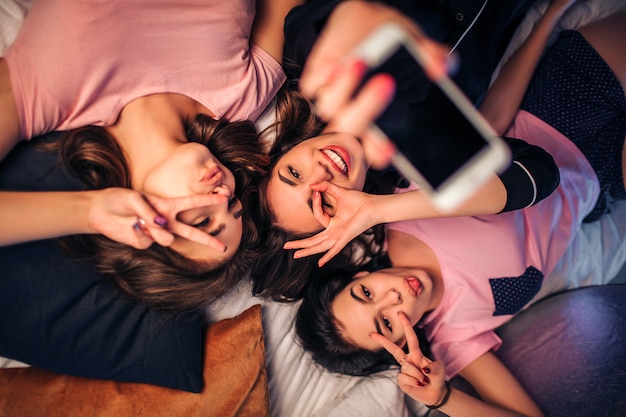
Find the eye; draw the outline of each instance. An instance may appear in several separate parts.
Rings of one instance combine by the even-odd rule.
[[[207,218],[199,222],[192,225],[192,227],[197,228],[202,228],[207,226],[210,222],[210,218]]]
[[[302,180],[303,178],[298,171],[291,166],[289,165],[287,168],[290,175],[299,180]]]
[[[363,294],[367,299],[371,299],[371,293],[368,288],[362,285],[361,286],[361,287]]]
[[[328,203],[328,198],[325,193],[321,193],[322,201],[322,206],[327,208],[332,209],[333,207],[333,206],[329,201]]]
[[[385,327],[391,332],[393,331],[389,320],[385,317],[383,315],[382,321]]]

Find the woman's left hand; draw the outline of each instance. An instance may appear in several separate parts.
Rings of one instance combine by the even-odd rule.
[[[446,393],[445,378],[445,368],[442,361],[432,361],[423,354],[420,349],[418,338],[408,319],[404,314],[399,312],[398,317],[403,328],[408,347],[409,353],[405,354],[404,350],[381,334],[371,332],[370,337],[376,341],[391,354],[400,365],[400,373],[397,380],[401,390],[415,400],[428,405],[440,404]]]
[[[313,199],[313,213],[316,220],[326,228],[312,237],[285,243],[284,249],[299,249],[294,254],[294,258],[300,258],[327,251],[318,263],[320,267],[330,260],[338,253],[353,239],[377,223],[373,215],[374,207],[373,200],[375,196],[359,191],[343,188],[328,182],[324,182],[310,186],[315,192]],[[321,192],[331,196],[334,201],[335,211],[333,217],[323,210]]]

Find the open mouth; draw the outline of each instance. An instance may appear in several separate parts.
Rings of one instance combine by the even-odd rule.
[[[405,277],[405,280],[409,288],[413,294],[415,296],[419,296],[423,290],[423,287],[420,281],[417,278],[410,276],[409,277]]]
[[[347,177],[349,173],[349,157],[347,153],[342,148],[334,147],[330,147],[321,149],[322,154],[327,157],[332,164],[338,172]]]

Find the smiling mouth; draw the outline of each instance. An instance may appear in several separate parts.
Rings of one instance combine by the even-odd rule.
[[[334,167],[344,176],[348,177],[349,172],[349,168],[348,164],[341,153],[331,148],[325,148],[321,150],[321,151],[331,162]]]

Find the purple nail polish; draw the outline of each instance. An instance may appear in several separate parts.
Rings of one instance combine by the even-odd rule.
[[[168,220],[164,217],[160,215],[157,215],[154,219],[154,223],[162,227],[163,227],[167,226],[168,222]]]
[[[429,374],[431,371],[429,367],[424,367],[423,370],[424,373]]]
[[[225,253],[227,251],[228,247],[226,246],[224,246],[223,252]]]

